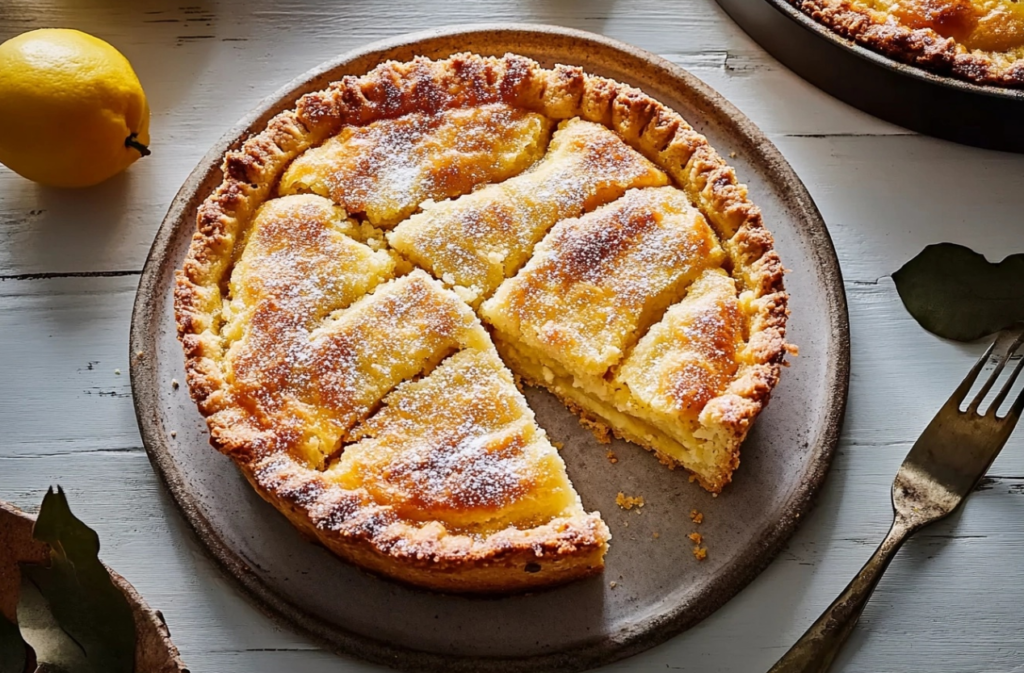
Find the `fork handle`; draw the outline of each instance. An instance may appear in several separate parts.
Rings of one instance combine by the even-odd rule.
[[[823,673],[828,670],[839,651],[850,635],[873,591],[898,550],[913,531],[897,517],[882,543],[865,565],[839,596],[781,659],[770,669],[769,673]]]

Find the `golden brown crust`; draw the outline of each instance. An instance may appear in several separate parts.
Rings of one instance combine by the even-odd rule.
[[[565,581],[600,570],[609,532],[597,514],[560,519],[531,530],[508,530],[482,538],[447,533],[440,524],[412,525],[393,518],[387,508],[360,500],[360,494],[343,490],[275,448],[248,410],[231,405],[219,360],[224,351],[219,337],[223,289],[252,214],[272,193],[283,171],[296,156],[350,124],[361,125],[414,112],[505,101],[559,120],[577,116],[609,126],[669,174],[706,216],[724,243],[741,290],[750,293],[756,314],[749,324],[749,343],[756,358],[709,408],[744,434],[767,400],[778,378],[784,355],[787,300],[782,281],[782,267],[759,211],[748,199],[733,170],[680,116],[636,89],[565,65],[546,70],[527,58],[510,54],[498,59],[462,53],[440,62],[421,58],[405,63],[384,63],[363,77],[346,77],[322,91],[302,96],[295,108],[272,119],[264,130],[224,157],[222,182],[198,210],[196,231],[184,266],[177,274],[175,302],[178,333],[184,347],[189,390],[210,425],[211,443],[236,461],[255,488],[301,529],[340,555],[375,571],[422,586],[459,591],[505,591]]]
[[[287,455],[276,454],[242,465],[244,473],[256,490],[300,529],[342,557],[351,559],[364,568],[416,585],[448,591],[510,591],[565,582],[601,571],[608,531],[598,515],[593,514],[557,519],[526,531],[510,528],[483,538],[448,534],[440,524],[413,525],[398,518],[390,508],[366,502],[359,492],[346,491],[322,478],[320,473],[301,466]]]
[[[1024,59],[1013,51],[1004,52],[969,49],[955,38],[945,36],[928,26],[920,27],[906,24],[896,14],[870,10],[855,6],[848,0],[789,0],[789,2],[814,19],[840,35],[896,60],[923,68],[941,75],[948,75],[979,84],[1015,88],[1024,87]],[[941,7],[929,8],[928,15],[938,14]],[[950,10],[962,10],[953,2],[948,2]]]

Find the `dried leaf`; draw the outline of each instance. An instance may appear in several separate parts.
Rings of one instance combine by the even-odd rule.
[[[93,669],[80,645],[73,640],[57,623],[46,602],[36,586],[26,577],[21,586],[18,610],[18,625],[23,637],[33,648],[40,663],[37,673],[93,673]]]
[[[35,658],[33,649],[24,641],[17,625],[0,613],[0,673],[32,673],[35,669]]]
[[[991,263],[983,256],[965,247],[949,243],[927,246],[919,255],[907,263],[892,276],[901,299],[908,311],[926,330],[944,338],[965,342],[973,341],[1007,328],[1024,319],[1024,254],[1009,256],[999,263]]]
[[[98,559],[99,541],[97,534],[73,515],[62,490],[55,492],[50,488],[44,499],[33,530],[34,537],[50,545],[50,567],[22,566],[22,570],[45,598],[58,624],[84,651],[91,669],[97,673],[132,673],[134,668],[136,632],[132,610],[121,591],[115,587],[107,570]]]

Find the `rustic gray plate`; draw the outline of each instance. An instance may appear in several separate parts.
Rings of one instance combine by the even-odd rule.
[[[203,159],[177,195],[157,235],[140,282],[131,328],[132,380],[138,419],[149,456],[206,548],[265,610],[332,649],[400,668],[455,671],[581,670],[640,652],[699,622],[740,590],[773,558],[808,508],[825,475],[837,438],[846,400],[849,368],[848,318],[840,271],[828,232],[804,186],[774,146],[739,111],[689,73],[645,51],[596,35],[549,26],[491,25],[439,29],[377,43],[320,66],[290,83],[235,126]],[[587,507],[602,511],[614,535],[603,576],[532,595],[484,599],[443,595],[409,588],[362,572],[303,539],[282,516],[255,494],[229,461],[209,447],[204,423],[184,388],[173,389],[171,380],[184,381],[182,350],[176,340],[172,306],[173,275],[185,256],[197,206],[220,180],[220,157],[304,93],[322,88],[344,74],[362,74],[384,59],[406,60],[420,54],[438,58],[463,50],[499,55],[512,50],[546,64],[565,63],[636,85],[682,114],[732,161],[763,211],[789,273],[786,284],[792,296],[789,336],[801,349],[744,447],[741,466],[732,485],[717,500],[688,481],[684,472],[665,470],[648,452],[618,441],[611,446],[619,460],[611,465],[606,450],[559,404],[544,392],[530,391],[528,397],[542,425],[561,443],[570,474]],[[688,514],[694,508],[703,512],[708,559],[697,563],[686,535],[696,528]],[[622,511],[614,504],[618,491],[646,498],[642,513]]]

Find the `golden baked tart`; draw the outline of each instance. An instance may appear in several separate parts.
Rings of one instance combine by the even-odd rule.
[[[655,452],[665,464],[687,468],[705,488],[718,493],[731,479],[742,442],[778,380],[784,357],[787,298],[771,236],[732,169],[680,116],[634,88],[563,65],[547,69],[524,57],[460,54],[447,59],[388,63],[304,97],[223,160],[223,181],[199,209],[193,242],[177,279],[175,309],[191,393],[208,422],[212,444],[233,459],[254,488],[311,538],[363,568],[419,586],[461,592],[508,592],[564,582],[601,571],[610,535],[598,512],[586,512],[562,460],[518,390],[519,381],[546,387],[597,431],[616,434]]]
[[[1024,4],[1014,0],[788,0],[794,5],[813,18],[843,36],[892,58],[942,74],[948,74],[974,83],[1009,87],[1024,87]]]

